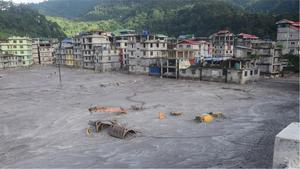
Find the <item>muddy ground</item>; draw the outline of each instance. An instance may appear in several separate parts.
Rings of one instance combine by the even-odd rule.
[[[154,77],[129,75],[118,73],[94,73],[90,71],[62,68],[62,88],[58,84],[57,68],[51,67],[37,67],[27,70],[0,71],[0,168],[55,168],[59,167],[68,168],[144,168],[148,167],[157,168],[206,168],[211,167],[240,168],[261,168],[272,167],[272,160],[274,139],[276,134],[291,122],[299,122],[299,87],[298,78],[290,79],[265,79],[260,82],[244,85],[169,79],[162,79]],[[130,128],[133,128],[141,132],[136,138],[123,140],[111,137],[105,132],[87,136],[85,130],[88,126],[88,121],[98,119],[114,119]],[[95,105],[112,106],[120,106],[124,108],[129,108],[133,105],[143,105],[144,110],[136,111],[131,111],[126,115],[117,115],[101,113],[89,114],[88,108]],[[213,111],[222,111],[227,119],[220,119],[208,124],[198,124],[193,121],[195,115]],[[185,113],[181,116],[175,117],[168,115],[172,111],[181,111]],[[158,112],[165,112],[168,116],[163,120],[158,119]]]

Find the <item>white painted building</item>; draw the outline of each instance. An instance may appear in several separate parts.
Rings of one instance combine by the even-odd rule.
[[[300,22],[292,21],[284,19],[277,22],[276,21],[277,27],[277,45],[280,45],[282,48],[282,55],[291,53],[295,55],[300,55],[300,34],[299,36],[300,28]]]

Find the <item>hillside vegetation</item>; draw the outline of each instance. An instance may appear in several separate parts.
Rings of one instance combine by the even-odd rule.
[[[27,6],[23,5],[15,5],[10,2],[0,0],[0,38],[5,38],[12,35],[22,36],[39,37],[54,37],[61,38],[65,36],[65,35],[59,26],[55,23],[49,21],[42,15],[37,12],[39,11],[34,10]]]
[[[84,30],[97,27],[107,30],[118,28],[125,28],[134,29],[138,31],[147,30],[158,33],[164,33],[170,36],[177,36],[181,34],[193,33],[197,36],[208,36],[212,33],[222,29],[228,29],[236,33],[243,32],[255,34],[263,38],[275,39],[276,35],[276,21],[285,18],[295,20],[299,19],[299,0],[50,0],[45,2],[33,5],[31,6],[46,15],[78,20],[75,22],[59,18],[49,18],[50,20],[58,23],[68,35],[79,30]],[[79,23],[83,26],[75,26],[69,23]]]

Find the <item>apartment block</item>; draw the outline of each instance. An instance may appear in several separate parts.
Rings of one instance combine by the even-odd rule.
[[[129,72],[131,73],[144,74],[149,74],[150,67],[158,67],[160,64],[160,58],[168,57],[167,56],[167,36],[159,34],[155,35],[153,35],[146,33],[141,34],[143,35],[139,35],[133,36],[128,38],[128,42],[126,50],[126,54],[129,59]]]
[[[55,52],[55,48],[59,47],[58,46],[58,40],[56,39],[38,38],[36,38],[32,40],[32,50],[33,60],[34,64],[39,64],[44,65],[53,64]]]
[[[0,53],[0,69],[4,69],[15,68],[19,66],[19,64],[18,57],[12,54],[4,54]]]
[[[111,34],[107,32],[101,31],[90,31],[92,32],[88,32],[81,34],[81,50],[83,61],[83,68],[87,69],[91,69],[95,70],[95,52],[94,50],[96,46],[101,46],[104,44],[109,44],[111,43],[110,38],[111,38]]]
[[[33,64],[32,49],[32,39],[31,39],[28,37],[22,37],[12,36],[14,37],[9,37],[5,42],[1,43],[0,44],[1,49],[3,54],[12,54],[18,57],[18,65],[25,67],[31,66]]]
[[[213,57],[225,57],[229,58],[233,57],[233,51],[234,47],[235,35],[229,31],[227,30],[222,30],[210,36],[211,41],[213,49],[212,53]]]
[[[296,55],[300,55],[300,34],[299,36],[300,28],[300,22],[292,21],[284,19],[277,22],[276,21],[277,29],[277,45],[282,47],[282,53],[283,55],[291,53],[292,54]]]
[[[273,75],[279,74],[282,70],[283,68],[281,63],[282,51],[281,49],[276,47],[276,43],[272,41],[257,41],[252,43],[252,50],[253,48],[252,54],[255,55],[259,56],[259,59],[257,63],[259,70],[260,68],[261,73]]]
[[[82,41],[81,36],[81,34],[80,33],[74,36],[73,48],[74,62],[74,67],[79,68],[83,68],[83,57],[82,52],[81,39]]]
[[[120,59],[119,50],[117,49],[109,43],[104,44],[104,43],[100,46],[96,46],[94,47],[95,55],[95,71],[103,72],[110,71],[117,71],[121,69],[121,64]]]

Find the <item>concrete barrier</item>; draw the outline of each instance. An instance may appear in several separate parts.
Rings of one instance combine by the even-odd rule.
[[[273,162],[273,168],[295,168],[299,169],[300,167],[300,123],[292,123],[284,129],[278,134],[277,135],[275,139],[274,151]]]

